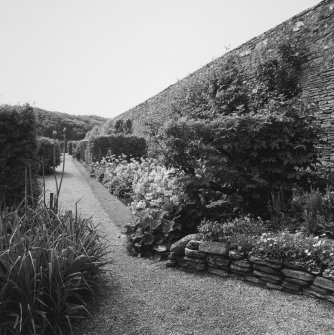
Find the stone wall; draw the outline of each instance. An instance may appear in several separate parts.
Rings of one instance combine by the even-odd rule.
[[[178,266],[189,271],[205,271],[223,278],[232,278],[240,280],[269,289],[279,290],[301,295],[305,295],[326,300],[334,304],[334,274],[328,270],[320,271],[308,271],[303,267],[294,263],[273,262],[265,261],[250,254],[248,255],[229,250],[228,246],[225,243],[193,240],[186,240],[187,237],[182,241],[187,243],[185,248],[180,247],[182,240],[172,245],[167,266]]]
[[[251,80],[258,65],[266,56],[275,50],[278,41],[288,39],[292,42],[296,41],[305,45],[305,60],[303,64],[300,79],[300,83],[302,90],[302,97],[319,105],[321,111],[318,119],[328,131],[328,136],[334,140],[334,24],[334,0],[324,0],[319,4],[295,16],[289,20],[257,37],[256,37],[212,62],[142,103],[117,117],[114,119],[132,119],[135,134],[143,135],[144,123],[149,120],[154,121],[166,120],[171,112],[171,105],[178,90],[183,82],[194,76],[199,76],[218,63],[224,63],[230,55],[240,57],[242,65],[247,74],[248,79]]]

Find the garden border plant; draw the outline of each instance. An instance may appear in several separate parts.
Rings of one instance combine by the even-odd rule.
[[[89,298],[99,285],[99,280],[104,267],[109,261],[107,257],[109,251],[104,237],[100,234],[99,225],[95,225],[91,219],[86,220],[77,216],[77,208],[74,216],[70,210],[64,214],[58,212],[58,200],[64,173],[65,155],[65,149],[63,155],[63,167],[59,185],[55,174],[55,179],[57,191],[55,205],[47,206],[45,199],[34,208],[30,207],[27,201],[22,202],[20,206],[14,210],[0,206],[0,284],[1,288],[0,297],[0,334],[54,334],[73,333],[73,322],[84,318],[87,313],[86,305]],[[29,187],[28,169],[25,168],[25,199],[27,199]],[[54,142],[53,158],[55,163],[56,159]],[[64,128],[64,147],[66,138]]]

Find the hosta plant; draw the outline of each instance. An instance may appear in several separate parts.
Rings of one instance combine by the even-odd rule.
[[[129,255],[147,256],[151,256],[155,254],[158,259],[164,256],[169,249],[171,245],[179,236],[179,232],[181,228],[180,224],[169,218],[169,212],[158,209],[144,209],[139,213],[137,215],[135,225],[128,225],[125,227],[128,240],[127,248]]]

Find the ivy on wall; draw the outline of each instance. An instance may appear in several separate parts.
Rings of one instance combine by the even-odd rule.
[[[256,73],[256,77],[255,88],[252,92],[252,98],[255,109],[261,108],[271,100],[275,100],[279,99],[284,101],[288,101],[297,96],[301,92],[298,80],[300,74],[301,66],[303,60],[302,53],[302,49],[301,45],[289,43],[288,40],[280,43],[275,51],[270,57],[258,66]]]

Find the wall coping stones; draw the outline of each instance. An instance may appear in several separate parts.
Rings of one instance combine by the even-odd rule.
[[[227,256],[229,253],[229,244],[227,243],[216,242],[208,241],[204,241],[203,243],[199,245],[199,251],[200,251],[212,254],[219,255]]]

